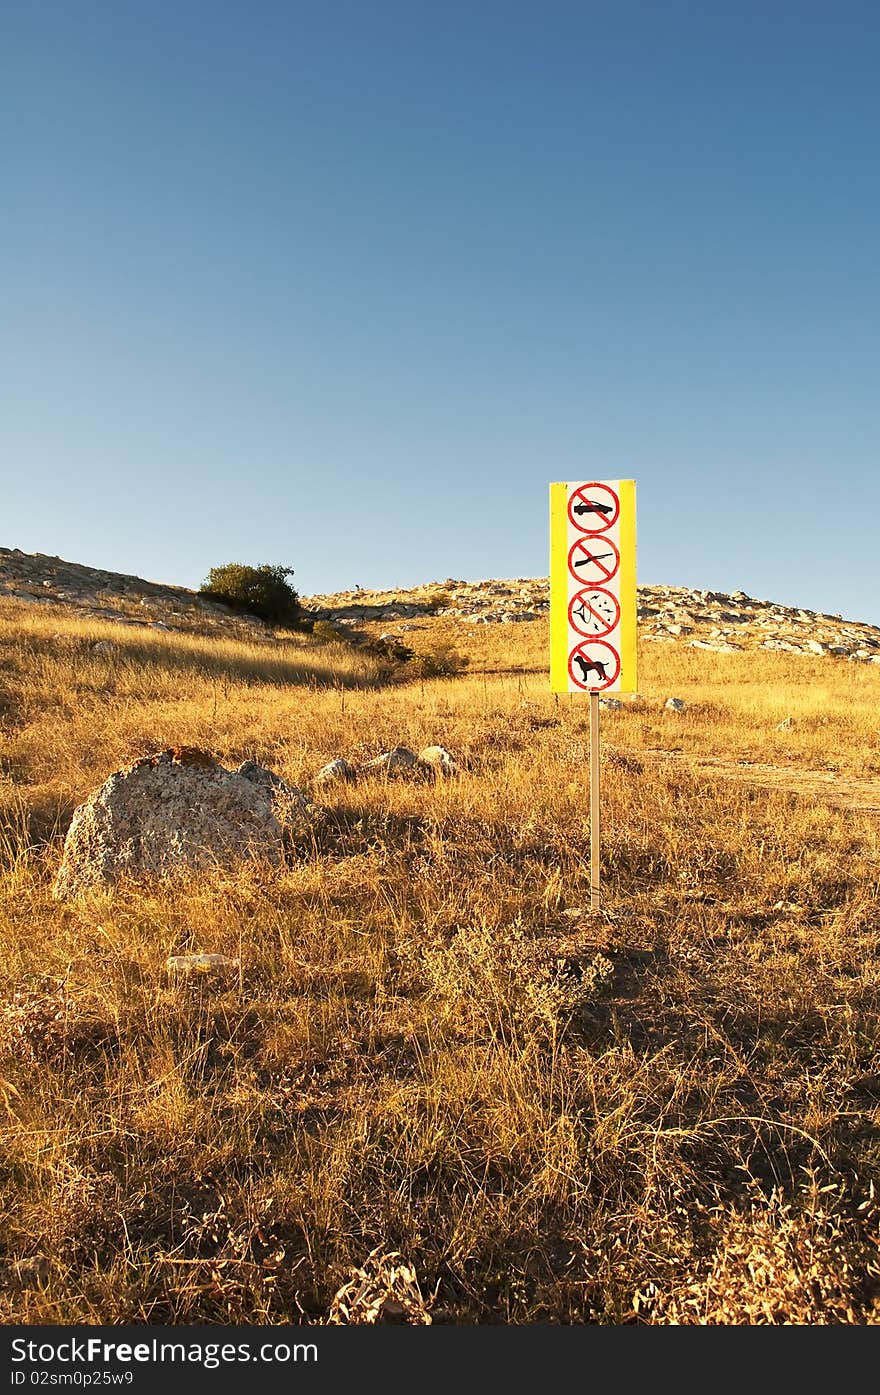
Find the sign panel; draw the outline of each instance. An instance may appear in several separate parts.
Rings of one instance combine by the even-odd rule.
[[[637,687],[636,641],[637,637],[635,480],[607,480],[550,484],[551,547],[551,689],[556,692],[635,692]]]

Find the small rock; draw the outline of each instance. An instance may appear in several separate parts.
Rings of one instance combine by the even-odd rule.
[[[111,653],[115,651],[115,646],[111,641],[106,640],[94,642],[91,646],[92,652],[99,654]]]
[[[775,728],[778,731],[789,730],[794,724],[793,718],[789,717],[778,723]]]
[[[399,745],[389,752],[384,753],[360,767],[361,772],[380,772],[390,776],[404,771],[413,769],[418,763],[418,758],[415,753],[408,748]]]
[[[169,956],[165,965],[169,971],[188,972],[194,971],[205,972],[214,969],[237,969],[240,963],[239,959],[216,953],[195,953],[191,954]]]
[[[609,697],[599,699],[599,707],[611,711],[618,711],[623,710],[624,704],[620,699]]]
[[[676,697],[669,697],[664,704],[665,710],[673,711],[679,713],[684,711],[686,707],[686,703],[683,699]]]
[[[455,759],[451,753],[445,747],[438,745],[433,745],[422,749],[417,756],[420,764],[431,767],[436,773],[448,776],[455,774],[457,770]]]
[[[320,769],[314,778],[314,783],[323,785],[339,781],[351,782],[357,778],[357,771],[353,765],[343,758],[336,758]]]
[[[282,796],[286,800],[305,812],[308,802],[300,790],[288,784],[283,778],[252,760],[247,760],[236,769],[234,774],[264,789],[272,797]]]

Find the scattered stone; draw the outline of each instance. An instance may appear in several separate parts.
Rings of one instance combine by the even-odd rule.
[[[457,772],[456,760],[448,749],[439,745],[432,745],[422,749],[418,754],[418,762],[422,765],[430,767],[437,773],[446,776],[451,776]]]
[[[211,970],[228,969],[238,969],[240,965],[240,959],[217,953],[194,953],[190,954],[169,956],[166,962],[167,970],[188,973],[194,971],[205,973]]]
[[[99,654],[108,654],[113,653],[116,647],[111,641],[107,640],[93,642],[91,646],[92,652]]]
[[[686,708],[686,704],[684,700],[678,697],[671,697],[666,700],[664,706],[665,710],[673,711],[677,713],[683,712]]]
[[[300,790],[290,785],[275,773],[252,760],[246,760],[235,770],[235,775],[263,788],[271,799],[275,799],[276,803],[282,801],[286,812],[290,812],[294,809],[302,813],[307,812],[308,802]]]
[[[52,892],[57,900],[76,897],[91,889],[106,889],[125,875],[167,877],[183,869],[199,869],[257,857],[276,864],[282,860],[283,832],[276,810],[276,788],[268,781],[245,776],[222,767],[209,753],[189,746],[151,754],[116,772],[75,811],[65,841],[62,861]],[[287,795],[299,795],[281,782]]]
[[[357,779],[357,769],[344,758],[336,758],[320,769],[314,778],[315,785],[324,785],[340,781],[351,782]]]
[[[611,711],[619,711],[624,709],[624,703],[619,699],[611,697],[599,698],[599,707]]]
[[[415,753],[408,748],[399,746],[360,766],[360,773],[370,772],[383,773],[388,776],[396,775],[404,771],[412,770],[418,764],[418,758]]]

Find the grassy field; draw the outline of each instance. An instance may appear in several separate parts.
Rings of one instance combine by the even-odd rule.
[[[364,654],[289,635],[270,648],[62,619],[8,601],[0,607],[0,1063],[4,1119],[0,1144],[0,1321],[36,1323],[328,1322],[339,1289],[371,1252],[402,1254],[435,1323],[868,1324],[880,1320],[880,811],[880,671],[840,660],[710,653],[672,645],[641,645],[639,699],[603,716],[603,913],[590,915],[586,703],[548,693],[545,623],[472,628],[439,618],[405,638],[418,650],[451,640],[472,662],[463,676],[398,683]],[[201,745],[229,765],[253,756],[301,787],[333,756],[362,761],[400,742],[416,749],[437,741],[457,755],[461,774],[438,784],[378,779],[312,792],[321,806],[281,872],[254,865],[192,879],[185,890],[133,885],[64,906],[50,897],[65,830],[74,806],[126,760],[173,744]],[[239,959],[227,977],[171,978],[166,958],[192,949]],[[849,801],[847,779],[876,792],[875,809]],[[746,761],[778,771],[773,789],[751,781]],[[682,715],[663,709],[670,694],[686,699]]]

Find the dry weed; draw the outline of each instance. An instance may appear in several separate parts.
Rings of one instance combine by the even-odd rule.
[[[547,692],[545,626],[473,627],[469,675],[381,688],[381,674],[351,651],[286,639],[271,649],[54,619],[0,604],[0,1072],[5,1126],[0,1148],[1,1321],[39,1323],[345,1321],[874,1324],[880,1284],[871,1182],[880,1164],[880,820],[870,809],[835,806],[809,791],[722,779],[702,758],[867,775],[878,763],[878,670],[769,654],[758,675],[744,657],[645,645],[641,701],[603,715],[602,858],[603,914],[590,914],[585,708]],[[252,757],[313,794],[319,808],[292,832],[291,859],[276,872],[248,866],[195,875],[182,886],[134,885],[64,907],[49,894],[71,809],[112,770],[146,751],[174,746],[206,748],[229,766]],[[401,743],[416,749],[438,742],[456,753],[458,781],[378,781],[312,790],[313,773],[338,754],[359,762]],[[228,972],[170,973],[169,958],[222,955]],[[425,622],[437,639],[462,643],[461,628],[442,617]],[[662,709],[671,693],[689,702],[682,719]],[[115,650],[96,654],[91,644],[110,635]]]

